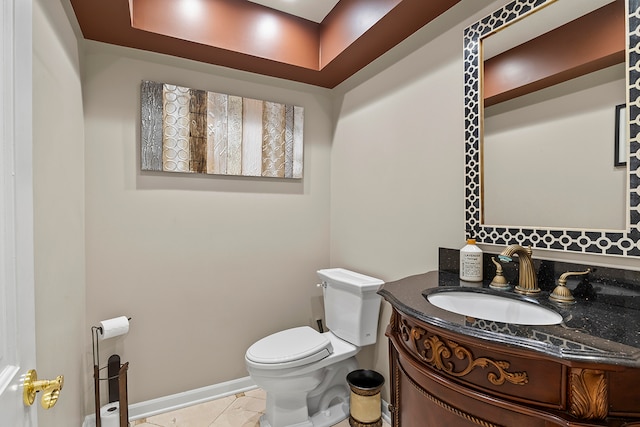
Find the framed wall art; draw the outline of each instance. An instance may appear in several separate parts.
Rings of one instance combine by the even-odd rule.
[[[177,172],[187,173],[299,179],[303,177],[303,149],[304,111],[303,107],[242,97],[144,80],[141,85],[141,170],[146,171]]]

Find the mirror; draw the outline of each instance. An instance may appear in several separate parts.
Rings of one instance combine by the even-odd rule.
[[[640,256],[639,210],[640,158],[636,117],[639,111],[634,87],[640,76],[640,72],[626,64],[612,65],[594,73],[560,82],[533,92],[494,103],[489,81],[483,82],[486,60],[512,47],[546,32],[551,29],[529,24],[540,16],[545,24],[564,14],[552,8],[568,4],[575,10],[576,2],[567,0],[527,1],[516,0],[467,28],[464,33],[466,190],[466,233],[481,243],[503,245],[516,243],[536,248],[607,255]],[[627,97],[631,100],[625,109],[632,120],[626,120],[625,128],[629,142],[627,167],[614,167],[615,106],[624,103]],[[626,36],[630,47],[628,55],[632,55],[640,41],[633,27]],[[598,8],[612,0],[578,2]],[[630,79],[628,95],[625,74]]]
[[[626,227],[626,168],[614,166],[615,128],[615,107],[625,102],[624,66],[620,64],[550,88],[484,109],[483,158],[483,223],[488,224],[499,224],[508,226],[533,225],[541,227],[622,230]]]
[[[623,230],[626,225],[626,170],[622,167],[616,167],[612,161],[615,145],[615,106],[625,103],[624,38],[624,4],[622,0],[583,0],[579,2],[561,0],[557,1],[482,39],[482,60],[485,72],[481,83],[485,96],[482,143],[483,223],[511,226],[532,225],[547,227],[571,227],[585,229]],[[528,72],[534,78],[529,61],[541,63],[548,58],[532,48],[536,44],[546,43],[544,38],[561,38],[557,51],[565,58],[580,50],[580,43],[590,46],[603,40],[611,40],[611,49],[616,55],[610,66],[594,65],[594,72],[585,67],[584,75],[499,103],[485,97],[497,92],[492,77],[523,79]],[[602,28],[591,33],[580,31],[589,24],[578,21],[598,20]],[[579,31],[581,39],[568,42]],[[608,39],[599,32],[612,35]],[[582,26],[574,31],[571,26]],[[524,173],[523,179],[514,181]],[[612,54],[607,50],[602,56]],[[583,62],[589,55],[582,55]]]

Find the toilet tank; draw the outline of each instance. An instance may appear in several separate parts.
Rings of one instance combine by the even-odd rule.
[[[324,298],[325,322],[328,329],[338,337],[357,346],[362,346],[374,344],[377,338],[377,331],[381,297],[376,293],[385,282],[381,280],[341,268],[319,270],[317,273],[322,281]]]

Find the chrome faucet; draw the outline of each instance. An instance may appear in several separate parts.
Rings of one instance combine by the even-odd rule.
[[[497,258],[502,262],[512,262],[512,255],[518,255],[519,261],[519,277],[518,284],[515,288],[516,292],[527,295],[532,295],[537,294],[541,291],[538,286],[536,274],[532,259],[532,252],[531,247],[525,248],[517,244],[513,244],[506,247]]]

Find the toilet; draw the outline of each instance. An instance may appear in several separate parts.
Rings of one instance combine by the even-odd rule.
[[[350,390],[346,380],[347,373],[359,368],[355,358],[361,347],[376,343],[381,297],[376,293],[383,284],[382,280],[340,268],[318,270],[323,291],[326,326],[330,331],[321,333],[308,326],[296,327],[278,332],[261,339],[249,347],[245,355],[246,367],[253,381],[266,392],[266,410],[260,421],[260,427],[329,427],[349,417],[349,402]]]

